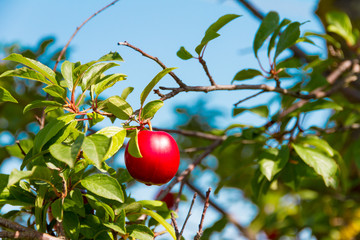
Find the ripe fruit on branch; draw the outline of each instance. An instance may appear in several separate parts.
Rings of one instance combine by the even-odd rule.
[[[138,142],[139,148],[142,158],[138,158],[131,155],[128,150],[129,144],[127,146],[125,152],[125,164],[131,176],[135,179],[148,185],[161,185],[166,183],[174,177],[178,169],[180,161],[180,155],[178,147],[174,139],[168,133],[161,131],[151,131],[143,130],[138,133]]]

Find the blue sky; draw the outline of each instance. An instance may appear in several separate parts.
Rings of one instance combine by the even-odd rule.
[[[106,92],[106,96],[119,95],[125,87],[132,86],[136,88],[129,97],[129,101],[136,110],[139,106],[139,96],[146,84],[162,69],[152,61],[143,57],[129,48],[118,46],[117,42],[126,40],[149,54],[157,57],[169,67],[177,67],[176,74],[188,85],[208,85],[209,83],[200,64],[195,60],[183,61],[176,56],[177,51],[182,45],[191,52],[200,42],[206,29],[223,14],[233,13],[243,15],[226,26],[219,32],[222,36],[210,43],[204,55],[212,76],[218,84],[229,84],[236,73],[243,68],[259,68],[252,52],[253,38],[260,22],[240,5],[231,0],[152,0],[122,0],[94,18],[83,27],[70,45],[71,50],[70,61],[78,61],[85,62],[96,59],[110,51],[118,51],[125,61],[114,71],[128,74],[128,80],[118,83],[116,88]],[[56,38],[56,47],[64,46],[77,27],[93,13],[112,1],[84,0],[64,0],[60,1],[48,0],[25,1],[21,0],[0,0],[1,25],[0,30],[0,46],[16,43],[26,46],[35,46],[43,37],[52,36]],[[172,127],[176,120],[173,109],[176,105],[188,104],[189,106],[202,96],[207,102],[207,107],[219,109],[225,114],[216,121],[218,125],[224,127],[234,122],[260,124],[267,121],[251,114],[244,114],[235,118],[231,117],[233,103],[253,93],[252,91],[239,91],[235,92],[198,93],[180,94],[176,97],[166,101],[164,106],[153,120],[153,125],[160,127]],[[301,22],[310,21],[302,26],[302,31],[323,32],[321,24],[313,13],[318,1],[310,0],[251,0],[262,12],[277,11],[281,17]],[[254,214],[254,210],[247,202],[239,201],[238,205],[233,206],[230,210],[234,212],[241,210],[241,214],[237,215],[240,222],[246,224]],[[188,225],[188,232],[192,234],[196,232],[200,212],[195,211]],[[267,103],[271,95],[268,94],[248,102],[241,106],[252,106]],[[223,203],[234,198],[241,198],[241,193],[227,190],[226,199],[217,199]],[[160,82],[159,86],[175,86],[173,79],[167,76]],[[316,54],[324,54],[319,41],[319,47],[305,47]],[[205,177],[201,184],[205,189],[215,181]],[[218,217],[216,213],[210,210],[208,218],[209,223]],[[133,196],[141,196],[145,193],[140,188],[133,191]],[[146,195],[152,197],[156,191],[155,187]],[[272,113],[278,107],[274,104],[271,108]],[[158,96],[153,95],[148,99],[156,99]],[[12,165],[5,170],[2,166],[2,171],[9,171]],[[229,228],[229,234],[237,230]]]

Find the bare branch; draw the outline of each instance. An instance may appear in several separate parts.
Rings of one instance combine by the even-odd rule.
[[[205,217],[207,209],[209,206],[209,200],[210,196],[211,188],[209,188],[206,194],[205,203],[204,202],[204,207],[201,219],[199,226],[199,229],[195,237],[194,236],[194,240],[200,240],[201,237],[203,233],[202,227],[203,229],[203,224]]]
[[[214,80],[210,74],[209,70],[205,61],[202,57],[199,57],[199,61],[203,67],[204,70],[209,79],[210,82],[212,86],[215,86],[216,84]]]
[[[87,19],[78,27],[77,27],[75,31],[68,41],[67,43],[62,50],[59,55],[56,62],[54,67],[53,70],[55,71],[57,67],[57,66],[61,59],[63,55],[67,49],[69,45],[75,36],[84,25],[94,17],[109,7],[113,5],[120,0],[115,0],[98,11],[96,12]]]
[[[172,224],[174,227],[175,233],[177,240],[181,238],[179,237],[180,235],[176,219],[175,220],[174,213],[172,212],[170,213],[171,217]]]
[[[157,199],[161,199],[165,197],[166,195],[173,187],[175,185],[179,182],[184,180],[193,170],[202,160],[213,152],[223,141],[221,140],[216,140],[198,157],[192,162],[194,163],[189,164],[187,169],[186,169],[178,176],[173,179],[164,190],[157,198]]]
[[[226,138],[226,136],[220,136],[212,134],[200,132],[199,131],[183,130],[169,129],[159,128],[153,127],[153,130],[160,131],[164,131],[170,133],[180,134],[186,136],[197,137],[206,139],[211,140],[225,140]]]
[[[235,108],[236,107],[240,104],[248,100],[256,97],[265,92],[264,90],[262,91],[261,91],[255,94],[245,98],[241,100],[234,104]]]
[[[16,239],[14,238],[31,239],[52,240],[57,240],[62,239],[50,235],[45,233],[41,233],[29,228],[23,226],[10,220],[0,217],[0,225],[8,229],[14,230],[16,232],[5,231],[1,231],[0,234],[0,238],[11,238]]]
[[[134,50],[140,53],[144,56],[154,61],[164,69],[167,68],[158,58],[150,55],[146,53],[140,49],[131,44],[126,41],[122,42],[118,42],[118,45],[121,45],[129,47]],[[186,83],[185,85],[181,80],[175,73],[171,72],[168,74],[176,81],[179,86],[183,88],[186,87]]]
[[[192,209],[197,196],[197,195],[196,191],[193,196],[193,197],[188,213],[183,225],[179,235],[179,238],[180,240],[182,235],[188,220],[191,215],[191,211]]]
[[[215,202],[210,199],[209,198],[209,203],[213,208],[219,212],[225,217],[227,218],[229,222],[233,224],[242,234],[244,236],[250,240],[255,240],[256,238],[256,234],[254,233],[249,229],[244,227],[237,222],[237,220],[224,210],[217,204]],[[206,196],[197,188],[192,184],[187,181],[186,180],[186,185],[195,192],[205,201],[206,201]]]

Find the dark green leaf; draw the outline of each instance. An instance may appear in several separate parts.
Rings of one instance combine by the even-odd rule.
[[[122,98],[118,96],[112,96],[106,100],[106,105],[109,111],[110,112],[116,116],[118,118],[124,120],[128,120],[131,115],[133,114],[133,110],[131,106]]]
[[[96,95],[98,95],[105,90],[113,86],[116,82],[121,81],[126,79],[126,75],[124,74],[117,73],[109,75],[99,79],[96,83],[94,87],[94,91]]]
[[[245,111],[251,111],[251,112],[256,114],[262,117],[267,118],[269,114],[269,111],[267,106],[257,106],[259,107],[251,108],[234,108],[233,111],[233,116],[235,116],[244,112]]]
[[[97,212],[98,217],[99,215],[105,218],[106,219],[108,219],[108,217],[110,217],[112,222],[115,218],[115,214],[112,208],[107,204],[98,200],[98,199],[93,196],[89,194],[85,194],[86,197],[93,209],[95,209]]]
[[[295,44],[298,39],[300,35],[300,23],[298,22],[292,22],[294,23],[290,23],[281,35],[279,39],[279,41],[276,48],[274,59],[276,59],[279,54],[281,53],[288,48],[289,48]]]
[[[292,144],[296,152],[305,163],[315,170],[316,173],[322,177],[324,181],[326,186],[330,186],[334,188],[335,188],[337,184],[336,173],[338,168],[337,164],[334,159],[331,158],[327,156],[313,148],[311,148],[296,144]]]
[[[64,213],[63,220],[63,225],[66,235],[71,239],[78,239],[79,234],[80,224],[78,216],[74,213],[65,211]]]
[[[74,120],[75,116],[74,114],[67,114],[69,115],[64,115],[55,119],[54,119],[47,124],[43,129],[39,131],[34,140],[34,144],[33,151],[34,153],[38,153],[47,142],[53,137],[64,127]]]
[[[36,100],[30,103],[31,104],[26,105],[23,111],[23,113],[25,113],[33,109],[39,108],[50,107],[60,107],[64,106],[62,104],[55,101],[43,100]]]
[[[70,191],[70,196],[72,200],[76,203],[77,207],[79,207],[80,208],[84,206],[83,197],[81,191],[78,189],[76,188]]]
[[[38,81],[47,84],[53,84],[48,80],[43,76],[43,75],[32,69],[26,67],[22,67],[14,70],[9,70],[1,74],[0,77],[15,77],[24,78],[26,79]]]
[[[261,72],[255,69],[246,69],[239,71],[235,76],[232,81],[232,82],[236,81],[240,81],[244,80],[251,79],[257,76],[261,76],[262,74]]]
[[[20,63],[37,71],[40,73],[44,76],[54,84],[58,83],[57,82],[55,76],[55,72],[48,67],[37,61],[29,58],[23,57],[22,55],[14,53],[12,53],[12,54],[2,60],[7,60],[16,62]]]
[[[152,231],[147,227],[145,225],[133,224],[135,225],[131,225],[126,228],[126,232],[129,233],[130,237],[141,240],[152,240],[154,239],[154,235]]]
[[[96,83],[100,78],[103,73],[107,70],[113,67],[118,66],[120,65],[112,62],[109,63],[99,63],[90,67],[84,74],[84,75],[82,78],[82,86],[83,90],[86,89],[87,89],[92,85]]]
[[[58,222],[62,222],[63,216],[63,200],[62,198],[58,198],[58,199],[54,201],[51,205],[51,212],[53,216]]]
[[[279,15],[275,12],[269,12],[265,17],[262,22],[255,36],[254,42],[253,45],[254,53],[257,58],[258,55],[258,51],[261,47],[267,38],[277,29],[279,22]]]
[[[123,145],[126,135],[126,130],[122,128],[114,126],[109,126],[111,127],[106,127],[95,133],[97,134],[101,134],[111,139],[110,147],[109,147],[108,151],[105,156],[104,159],[107,159],[111,157],[118,152],[122,145]]]
[[[155,100],[146,104],[143,108],[141,114],[141,119],[144,120],[153,118],[156,112],[164,105],[163,101],[159,100]]]
[[[178,50],[177,55],[178,57],[184,60],[187,60],[193,58],[193,57],[183,46]]]
[[[76,139],[74,143],[70,146],[62,143],[58,143],[51,145],[49,149],[52,156],[56,159],[67,164],[70,168],[74,168],[77,157],[79,153],[85,137],[84,134],[81,133]]]
[[[50,85],[42,89],[45,91],[45,92],[54,97],[61,98],[65,100],[66,100],[66,90],[62,87],[58,85]]]
[[[111,52],[101,57],[98,61],[119,61],[123,62],[124,61],[118,52]]]
[[[74,86],[73,71],[74,71],[75,65],[74,63],[68,61],[64,61],[62,64],[61,68],[61,72],[64,78],[65,84],[70,91],[72,91],[73,88],[77,86]]]
[[[8,91],[4,88],[0,86],[0,103],[3,102],[11,102],[18,103],[16,99],[11,95],[9,91]]]
[[[45,232],[46,228],[46,218],[43,218],[43,211],[44,211],[48,210],[44,207],[44,204],[45,196],[48,190],[48,186],[44,185],[41,185],[38,191],[37,196],[35,203],[35,217],[36,227],[39,231],[44,232]]]
[[[133,87],[129,87],[125,88],[122,92],[121,97],[122,98],[125,100],[126,100],[128,96],[134,89]]]
[[[200,55],[201,52],[204,46],[210,41],[214,39],[219,36],[221,35],[217,33],[221,28],[231,21],[239,17],[240,17],[240,15],[234,14],[227,14],[221,17],[215,22],[206,30],[205,35],[202,40],[200,44],[196,47],[195,51]]]
[[[142,200],[137,202],[142,205],[142,206],[150,210],[161,211],[168,211],[168,209],[165,202],[157,200]]]
[[[344,108],[340,105],[334,102],[328,100],[322,99],[318,99],[318,100],[311,102],[308,103],[297,109],[296,111],[292,112],[291,116],[295,116],[299,113],[307,112],[324,109],[332,109],[338,111],[342,111],[343,109]]]
[[[110,148],[111,140],[111,139],[104,135],[100,134],[92,134],[94,135],[87,136],[84,141],[82,147],[84,155],[88,158],[94,163],[97,168],[101,169],[102,163],[105,159],[105,157]]]
[[[298,68],[302,67],[302,63],[301,63],[300,59],[293,57],[286,59],[282,61],[281,62],[276,64],[276,68],[278,69],[285,68]]]
[[[140,97],[141,107],[142,107],[146,99],[150,92],[161,79],[167,74],[177,68],[166,68],[157,74],[145,88],[142,92]]]
[[[290,23],[291,23],[291,21],[287,19],[284,19],[276,29],[273,34],[270,40],[268,48],[268,56],[270,56],[271,51],[274,47],[275,45],[275,41],[276,39],[279,35],[281,28],[285,26]]]
[[[124,210],[121,210],[120,214],[119,215],[114,223],[104,223],[105,226],[117,232],[122,235],[126,234],[125,219],[126,215]]]
[[[52,172],[49,168],[41,166],[34,166],[31,171],[20,171],[16,169],[14,169],[11,173],[9,177],[8,183],[8,187],[9,187],[15,184],[21,180],[23,179],[42,180],[40,181],[50,182],[50,181],[52,177]]]
[[[108,199],[114,200],[119,202],[122,203],[124,202],[124,197],[122,189],[120,185],[116,179],[104,174],[95,174],[87,177],[81,180],[81,184],[88,190],[93,193],[101,197]]]
[[[129,154],[133,156],[134,157],[138,158],[142,158],[142,156],[139,148],[138,141],[138,132],[139,132],[136,128],[136,131],[132,134],[128,143],[128,150]]]

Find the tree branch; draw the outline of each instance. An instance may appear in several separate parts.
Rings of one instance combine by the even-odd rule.
[[[96,12],[87,19],[78,27],[77,27],[75,31],[68,41],[67,43],[62,50],[59,55],[56,61],[55,65],[53,69],[55,71],[57,67],[57,66],[61,59],[68,47],[71,42],[76,35],[83,26],[94,17],[109,7],[113,5],[120,0],[115,0],[98,11]]]
[[[256,238],[256,234],[251,231],[251,230],[240,225],[237,221],[237,220],[224,210],[217,204],[213,201],[210,199],[209,198],[209,203],[213,208],[219,212],[225,217],[229,220],[229,222],[233,224],[242,234],[244,236],[250,240],[255,240]],[[184,183],[191,189],[195,192],[205,201],[206,201],[206,196],[197,188],[192,184],[187,181]]]
[[[164,69],[167,68],[157,57],[154,57],[146,53],[142,50],[129,43],[126,41],[122,42],[118,42],[118,45],[121,45],[126,46],[140,53],[144,56],[154,61]],[[176,74],[172,72],[170,72],[169,75],[176,81],[179,86],[183,88],[186,87],[186,83],[185,85]]]
[[[187,169],[186,169],[179,175],[172,180],[164,190],[157,198],[157,199],[161,199],[165,197],[166,195],[173,187],[175,185],[179,182],[184,180],[204,158],[211,154],[223,141],[224,140],[216,140],[198,157],[190,164],[189,165]]]
[[[198,131],[183,130],[169,129],[159,128],[153,127],[153,130],[160,131],[164,131],[170,133],[180,134],[186,136],[197,137],[210,140],[222,140],[222,141],[226,139],[226,136],[220,136],[212,134],[200,132]]]
[[[194,240],[200,240],[201,237],[203,233],[202,227],[203,229],[203,223],[205,218],[206,212],[209,206],[209,200],[210,196],[211,188],[209,188],[206,194],[206,195],[203,211],[201,219],[199,226],[199,229],[195,237],[194,236]]]

